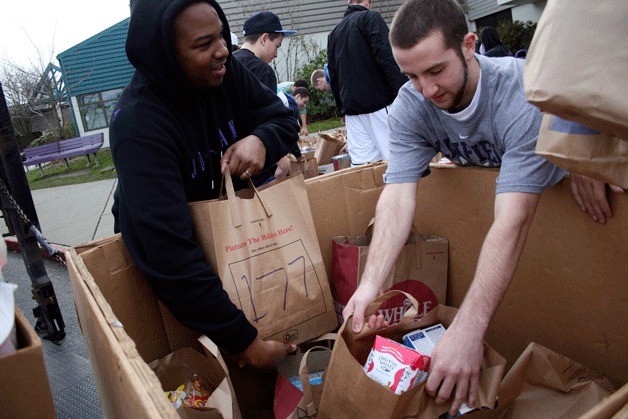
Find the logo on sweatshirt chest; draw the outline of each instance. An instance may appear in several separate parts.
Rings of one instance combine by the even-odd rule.
[[[480,140],[473,144],[466,141],[460,141],[454,142],[447,138],[442,141],[438,140],[435,143],[435,147],[445,156],[457,164],[466,165],[478,165],[486,167],[499,167],[501,164],[501,156],[494,144],[488,141]],[[464,140],[468,139],[469,135],[464,136],[459,134],[460,139]]]

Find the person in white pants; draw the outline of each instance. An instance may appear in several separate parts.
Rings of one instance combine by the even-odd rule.
[[[388,124],[388,106],[372,113],[357,115],[345,115],[345,121],[347,132],[347,148],[353,166],[383,160],[388,160],[389,156],[389,152],[388,145],[389,141]]]

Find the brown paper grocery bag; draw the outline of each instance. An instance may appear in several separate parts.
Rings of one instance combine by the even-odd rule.
[[[332,163],[332,158],[340,152],[345,145],[345,141],[341,137],[337,135],[333,136],[325,133],[321,133],[318,140],[316,147],[315,156],[319,166],[322,165],[326,165]]]
[[[227,198],[191,203],[190,207],[197,239],[203,248],[209,262],[219,275],[224,288],[232,300],[258,330],[261,338],[299,344],[337,328],[337,324],[330,290],[318,243],[302,175],[298,175],[255,189],[242,190],[235,194],[230,176],[226,177]]]
[[[158,360],[151,362],[148,366],[155,372],[161,383],[164,391],[174,391],[181,385],[191,381],[195,376],[200,378],[201,382],[206,386],[206,390],[211,393],[203,408],[179,407],[177,411],[181,417],[218,418],[241,418],[240,414],[229,378],[228,372],[224,363],[219,359],[220,354],[215,346],[217,357],[209,353],[207,357],[190,348],[182,348]]]
[[[431,397],[424,392],[424,382],[400,395],[396,394],[387,387],[375,382],[364,373],[363,368],[377,334],[401,342],[403,335],[411,331],[439,323],[448,327],[458,311],[453,307],[439,306],[426,315],[415,321],[418,303],[410,294],[404,295],[412,302],[413,308],[405,312],[400,322],[385,329],[371,330],[366,327],[357,335],[352,330],[352,316],[345,320],[339,331],[330,362],[325,374],[318,418],[400,418],[404,417],[435,418],[448,411],[449,405],[436,405]],[[497,390],[505,368],[505,359],[485,343],[484,358],[480,374],[478,404],[482,406],[493,407],[497,396]],[[390,291],[377,298],[365,311],[367,316],[375,313],[382,302],[400,291]]]
[[[288,356],[295,358],[286,360],[279,368],[279,373],[275,388],[275,398],[273,410],[276,419],[296,419],[316,416],[319,408],[323,384],[310,384],[309,373],[324,371],[329,363],[331,349],[323,346],[314,346],[304,353]],[[289,378],[298,373],[303,390],[301,391],[290,383]]]
[[[553,115],[544,114],[535,152],[560,167],[567,170],[594,178],[624,188],[628,188],[628,142],[606,134],[588,128],[576,122],[569,121]]]
[[[574,418],[584,414],[614,391],[612,383],[598,373],[566,357],[536,343],[531,342],[504,378],[499,388],[499,407],[493,411],[483,411],[471,414],[471,418],[539,418],[543,417],[560,418]]]
[[[395,263],[393,270],[383,285],[384,290],[396,289],[407,292],[415,297],[419,303],[418,312],[420,317],[440,304],[445,304],[447,287],[448,243],[446,238],[417,234],[417,228],[413,227],[412,232]],[[332,266],[331,281],[335,307],[340,322],[342,322],[342,311],[357,288],[365,268],[371,240],[373,224],[370,224],[364,236],[335,236],[332,243]],[[389,324],[398,321],[411,304],[404,296],[400,295],[389,300],[380,308],[379,313],[384,314]]]
[[[626,80],[626,70],[628,66],[628,50],[624,47],[626,43],[626,24],[628,20],[628,2],[624,0],[609,0],[592,2],[588,0],[548,0],[538,24],[526,58],[524,77],[524,86],[527,99],[542,110],[583,124],[628,141],[628,84]],[[604,41],[600,44],[601,33]]]

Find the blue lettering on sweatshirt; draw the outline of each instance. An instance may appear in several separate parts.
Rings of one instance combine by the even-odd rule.
[[[234,121],[233,120],[229,120],[228,125],[230,129],[232,137],[232,141],[233,139],[235,141],[237,138],[237,133],[235,127]]]
[[[468,144],[465,142],[451,142],[448,137],[442,141],[437,140],[434,145],[442,154],[456,164],[465,165],[478,165],[486,167],[498,167],[501,163],[501,157],[498,153],[494,144],[488,141],[480,141],[473,145]]]
[[[221,141],[221,146],[226,147],[229,145],[229,144],[221,129],[218,130]]]

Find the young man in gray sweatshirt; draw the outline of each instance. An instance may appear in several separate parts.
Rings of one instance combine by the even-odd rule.
[[[483,354],[483,339],[489,323],[504,295],[515,271],[542,192],[562,179],[566,173],[534,153],[542,117],[540,111],[526,101],[522,81],[524,61],[511,58],[489,58],[475,54],[476,35],[468,32],[464,13],[456,0],[407,0],[393,19],[390,38],[394,56],[400,68],[411,79],[400,89],[389,115],[390,139],[390,157],[385,178],[386,185],[377,204],[374,233],[366,266],[358,288],[343,312],[345,318],[353,314],[353,329],[362,329],[365,308],[379,294],[409,233],[415,214],[418,183],[420,178],[429,174],[429,161],[439,152],[457,164],[500,168],[497,184],[493,223],[483,243],[474,279],[455,319],[432,353],[431,370],[425,388],[441,404],[451,398],[450,414],[455,415],[463,401],[472,407],[477,399],[479,372]],[[368,319],[370,327],[380,327],[385,323],[382,315]]]

